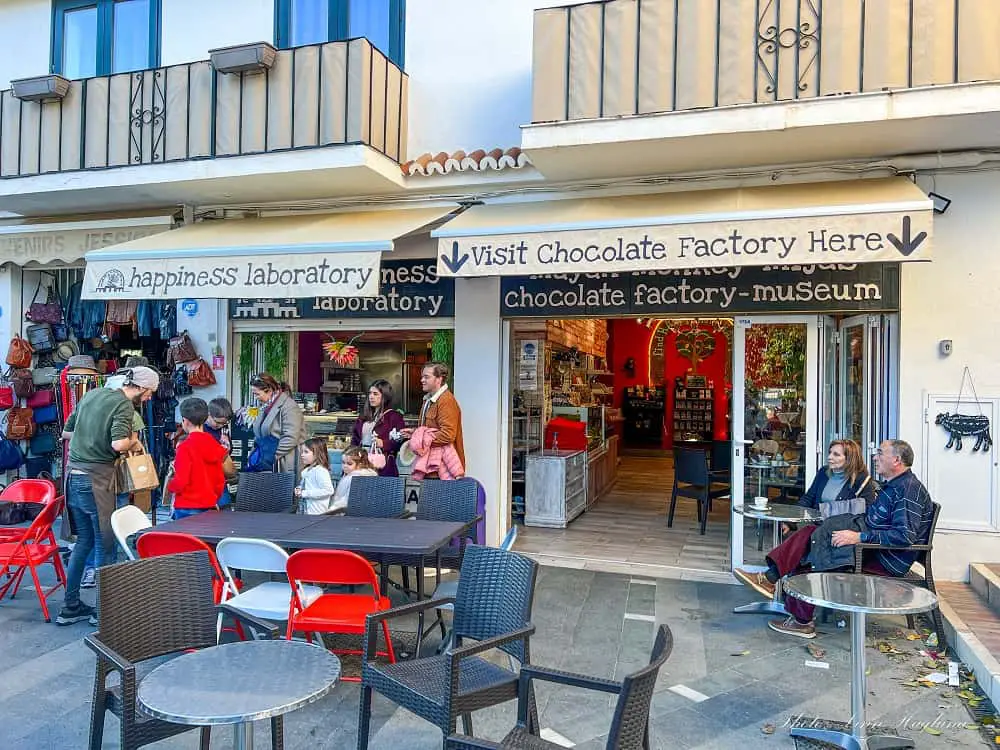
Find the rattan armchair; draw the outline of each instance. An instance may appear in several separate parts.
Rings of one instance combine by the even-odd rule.
[[[89,745],[90,750],[101,750],[106,712],[110,711],[120,718],[120,748],[130,750],[194,729],[189,726],[149,718],[138,711],[137,692],[146,659],[217,645],[216,622],[219,609],[274,639],[279,636],[278,627],[223,605],[217,609],[213,602],[213,570],[206,552],[193,552],[127,562],[102,568],[98,576],[98,588],[101,607],[98,632],[84,638],[85,644],[97,654]],[[271,720],[273,750],[283,749],[283,724],[280,716]],[[202,727],[200,731],[200,748],[209,749],[210,727]],[[108,676],[118,673],[118,682],[108,686]]]
[[[288,472],[279,473],[271,472],[240,472],[234,507],[235,511],[250,512],[283,513],[293,512],[295,508],[294,492],[296,484],[296,474]]]
[[[472,734],[471,712],[515,699],[518,691],[518,673],[479,656],[496,648],[524,665],[529,662],[529,638],[535,631],[530,619],[538,564],[523,556],[500,549],[469,545],[463,560],[456,597],[418,602],[369,616],[364,643],[365,659],[363,666],[359,716],[358,750],[366,750],[369,740],[372,692],[377,691],[396,703],[439,727],[444,738],[453,733],[461,715],[465,734]],[[374,661],[378,628],[384,620],[418,613],[422,610],[438,608],[447,603],[454,605],[454,646],[441,654],[387,664]],[[531,727],[534,714],[533,703],[528,712]]]
[[[446,744],[447,750],[554,750],[562,746],[543,739],[532,731],[531,722],[537,727],[537,719],[529,719],[529,708],[532,701],[530,689],[532,680],[541,680],[568,686],[617,694],[618,698],[606,746],[607,750],[645,750],[649,748],[648,720],[651,702],[659,670],[669,657],[673,647],[673,636],[667,625],[660,625],[656,636],[649,665],[618,682],[526,665],[520,670],[517,725],[500,743],[496,743],[457,735],[450,736]]]

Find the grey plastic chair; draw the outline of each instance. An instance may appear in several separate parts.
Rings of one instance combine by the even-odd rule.
[[[464,732],[472,734],[471,712],[517,698],[518,674],[478,655],[496,648],[513,657],[523,666],[529,662],[529,639],[535,629],[530,620],[538,564],[522,555],[498,549],[472,545],[467,548],[462,564],[457,595],[454,599],[429,600],[406,605],[381,613],[369,615],[364,642],[364,657],[359,715],[358,750],[366,750],[369,742],[372,696],[374,690],[440,728],[444,738],[454,732],[458,716],[462,716]],[[387,664],[374,661],[379,628],[384,620],[415,614],[422,610],[438,608],[447,603],[454,603],[454,647],[441,654]],[[537,726],[533,703],[528,712],[530,726]]]
[[[294,490],[296,485],[295,473],[253,472],[241,472],[239,475],[237,493],[234,504],[234,509],[241,512],[292,513],[295,506]]]
[[[621,682],[568,673],[534,666],[522,666],[519,682],[517,726],[499,743],[455,735],[448,738],[446,750],[554,750],[563,746],[545,740],[533,732],[529,724],[530,685],[533,680],[541,680],[567,686],[618,694],[618,698],[606,744],[606,750],[646,750],[650,747],[648,725],[651,701],[659,671],[672,652],[673,638],[670,629],[662,624],[658,629],[649,664],[624,678]]]

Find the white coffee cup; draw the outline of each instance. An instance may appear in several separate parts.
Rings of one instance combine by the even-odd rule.
[[[753,498],[753,506],[759,509],[766,508],[768,504],[768,497],[757,496]]]

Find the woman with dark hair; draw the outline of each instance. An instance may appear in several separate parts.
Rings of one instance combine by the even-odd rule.
[[[394,392],[390,382],[380,378],[371,384],[354,427],[352,437],[352,444],[366,449],[370,456],[381,452],[385,458],[385,465],[377,470],[380,476],[398,476],[396,456],[403,439],[399,434],[405,427],[403,415],[393,407]],[[398,439],[394,439],[391,435],[395,430]]]
[[[259,412],[253,426],[253,433],[256,440],[264,436],[271,436],[278,440],[275,458],[279,472],[298,472],[298,448],[305,440],[305,429],[302,411],[293,399],[288,385],[277,381],[273,376],[267,373],[261,373],[253,378],[250,383],[252,395],[259,403]]]

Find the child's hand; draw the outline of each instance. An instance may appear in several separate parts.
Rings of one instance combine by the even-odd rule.
[[[302,490],[300,487],[296,487],[294,490],[294,496],[298,498],[299,496],[300,498],[302,494]]]

